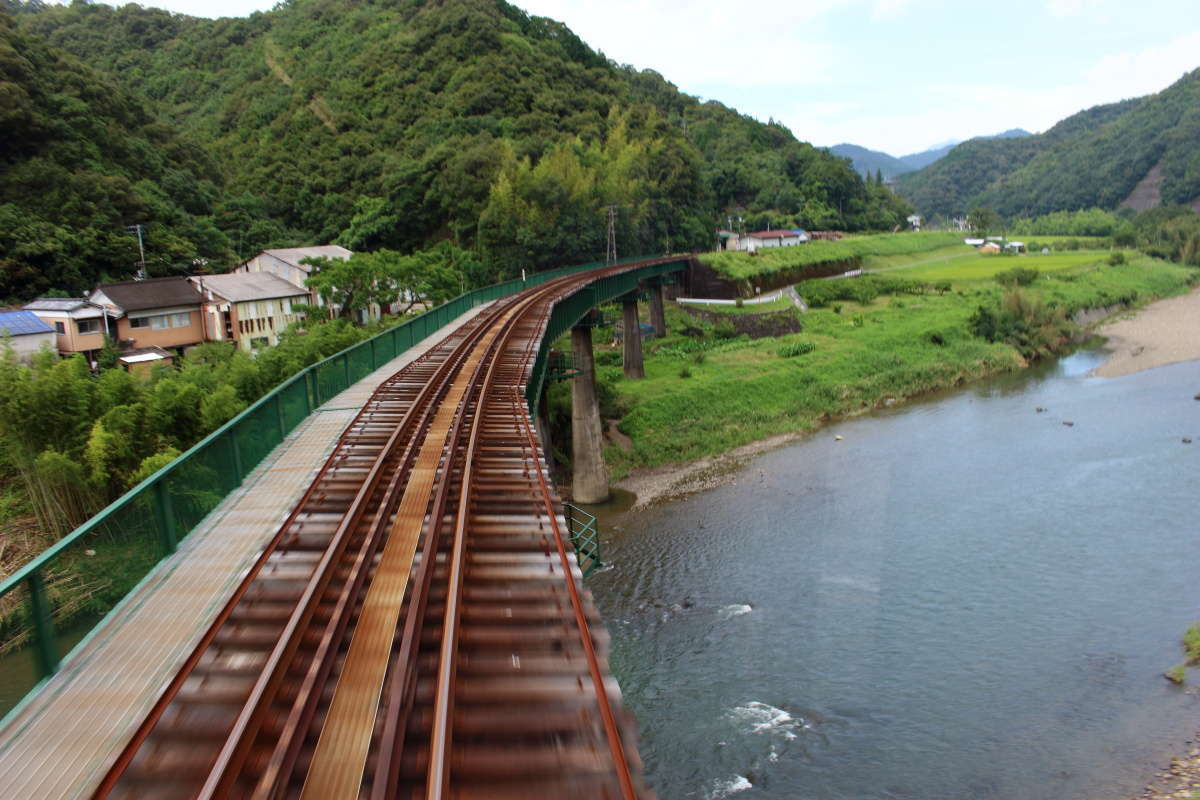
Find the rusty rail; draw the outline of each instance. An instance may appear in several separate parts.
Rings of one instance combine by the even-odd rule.
[[[384,383],[347,429],[314,481],[231,597],[105,777],[94,796],[151,798],[398,797],[643,797],[631,720],[618,709],[614,686],[606,683],[605,640],[589,628],[598,617],[578,585],[578,568],[563,535],[562,508],[548,474],[522,395],[552,304],[590,279],[569,275],[500,302]]]

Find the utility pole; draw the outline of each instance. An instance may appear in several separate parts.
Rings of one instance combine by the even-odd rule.
[[[616,232],[615,227],[618,205],[606,205],[608,226],[607,227],[607,244],[606,261],[610,264],[615,263],[617,258],[616,245]]]
[[[147,277],[145,270],[145,260],[143,238],[143,234],[144,226],[139,223],[131,226],[127,226],[127,230],[136,232],[138,242],[140,259],[137,263],[138,269],[137,277],[139,280]]]

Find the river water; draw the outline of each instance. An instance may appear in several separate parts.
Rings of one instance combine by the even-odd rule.
[[[1138,793],[1163,755],[1192,736],[1200,722],[1200,699],[1169,684],[1161,673],[1182,660],[1179,636],[1200,617],[1200,401],[1200,361],[1109,380],[1086,377],[1103,353],[1086,351],[1042,367],[824,428],[804,441],[755,458],[732,484],[645,512],[611,518],[605,533],[607,569],[588,579],[613,638],[612,665],[638,721],[648,780],[662,798],[720,798],[1104,800]]]

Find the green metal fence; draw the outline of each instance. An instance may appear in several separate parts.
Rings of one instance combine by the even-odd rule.
[[[472,308],[560,276],[605,266],[603,261],[540,273],[474,290],[300,371],[233,419],[134,488],[0,583],[0,656],[9,653],[32,656],[32,670],[7,670],[0,691],[0,715],[58,668],[67,641],[81,646],[105,617],[211,512],[314,409]],[[538,355],[538,388],[544,376],[548,342],[571,326],[562,327],[556,306],[547,339]],[[568,298],[573,314],[588,290]],[[618,264],[634,263],[647,257],[623,259]],[[596,296],[610,296],[606,288]]]
[[[569,537],[576,552],[577,562],[584,577],[603,565],[601,558],[599,534],[596,517],[573,505],[564,503],[564,514],[567,524]]]

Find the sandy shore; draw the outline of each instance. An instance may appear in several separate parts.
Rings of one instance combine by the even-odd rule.
[[[680,465],[676,464],[650,469],[639,469],[613,485],[617,488],[636,494],[636,502],[630,510],[635,511],[664,501],[678,499],[691,494],[715,488],[731,481],[750,458],[800,439],[809,434],[803,431],[774,436],[745,445],[719,455]]]
[[[1109,346],[1113,351],[1112,357],[1093,372],[1100,377],[1115,377],[1178,362],[1200,359],[1200,287],[1185,295],[1156,302],[1134,314],[1099,326],[1096,333],[1109,339]]]

